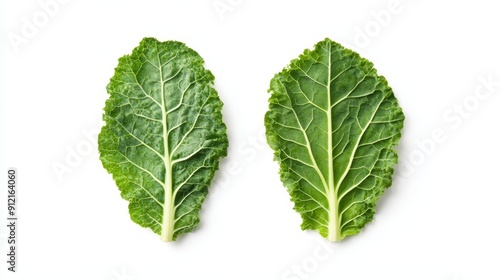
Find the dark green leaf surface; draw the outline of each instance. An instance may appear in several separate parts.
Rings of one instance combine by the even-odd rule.
[[[393,166],[397,163],[397,155],[393,148],[399,141],[404,120],[404,115],[394,95],[385,78],[378,75],[372,63],[329,39],[325,40],[317,44],[313,50],[307,50],[273,78],[270,87],[269,109],[265,118],[267,141],[275,152],[275,159],[279,162],[281,179],[290,194],[296,210],[303,217],[302,229],[313,229],[332,241],[338,241],[349,235],[357,234],[373,218],[376,203],[379,197],[392,183]]]
[[[210,71],[203,67],[204,60],[194,51],[182,43],[173,41],[160,42],[152,38],[145,38],[133,52],[120,58],[115,73],[107,87],[109,98],[106,102],[103,118],[106,124],[99,135],[99,146],[100,158],[106,170],[112,174],[123,198],[129,201],[129,211],[132,220],[141,226],[150,228],[165,241],[171,241],[195,228],[199,222],[199,212],[201,205],[207,194],[210,183],[218,167],[220,158],[226,155],[228,144],[226,129],[221,115],[222,104],[213,85],[214,78]]]

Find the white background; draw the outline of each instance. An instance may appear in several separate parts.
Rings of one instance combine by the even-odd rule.
[[[446,280],[499,279],[500,243],[499,125],[500,83],[486,88],[480,80],[500,81],[499,8],[495,1],[366,0],[362,1],[248,1],[244,0],[168,1],[60,1],[48,11],[41,6],[50,0],[1,1],[1,174],[1,225],[5,222],[7,167],[17,167],[19,175],[19,244],[17,273],[5,272],[6,226],[1,226],[1,279],[91,279],[95,280],[186,279],[322,279]],[[272,161],[272,153],[263,140],[263,116],[267,108],[269,80],[292,59],[326,36],[357,51],[374,63],[379,72],[387,78],[406,114],[404,134],[399,150],[400,158],[393,186],[380,201],[374,221],[358,235],[335,244],[324,243],[316,232],[300,230],[300,219],[279,179],[277,164]],[[96,131],[102,126],[101,115],[107,95],[105,88],[119,57],[130,52],[142,38],[150,36],[163,40],[179,40],[199,52],[216,78],[215,86],[225,104],[223,111],[230,139],[230,148],[202,210],[200,227],[174,243],[164,244],[156,234],[133,223],[128,216],[127,202],[122,199],[110,175],[102,168],[95,146]],[[67,172],[57,175],[53,166],[67,166]],[[26,33],[28,22],[35,24],[36,30]]]

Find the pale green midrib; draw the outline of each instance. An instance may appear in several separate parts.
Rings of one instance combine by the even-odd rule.
[[[331,54],[331,49],[329,41],[327,44],[328,58],[328,65],[327,94],[328,106],[326,112],[327,112],[328,150],[328,188],[327,192],[328,196],[328,222],[328,240],[333,241],[339,241],[341,238],[339,224],[338,209],[337,192],[335,188],[334,182],[333,161],[332,117],[331,96]]]
[[[158,46],[156,45],[159,69],[160,79],[161,108],[162,112],[163,139],[164,145],[164,155],[163,159],[165,167],[165,181],[163,186],[164,188],[164,198],[162,222],[161,239],[166,242],[173,241],[174,223],[174,218],[175,214],[174,207],[174,199],[172,191],[172,166],[170,160],[169,148],[168,141],[168,130],[166,105],[164,91],[164,83],[162,66],[159,54]]]

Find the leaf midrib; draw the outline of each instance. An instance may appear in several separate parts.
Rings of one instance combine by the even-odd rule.
[[[330,42],[327,42],[328,62],[328,76],[326,89],[327,93],[327,97],[328,103],[326,112],[327,114],[327,127],[328,135],[327,133],[328,143],[328,187],[327,191],[328,197],[328,221],[329,219],[328,228],[328,240],[333,241],[337,241],[341,239],[338,224],[338,209],[337,192],[335,188],[334,182],[333,161],[333,152],[332,111],[333,109],[331,97],[331,55],[332,57]]]
[[[160,80],[160,85],[162,120],[164,151],[163,159],[165,167],[165,180],[163,185],[164,189],[164,198],[162,224],[161,239],[166,242],[169,242],[173,240],[174,217],[175,213],[174,208],[174,199],[172,193],[172,168],[169,151],[168,139],[168,135],[167,112],[165,108],[166,103],[165,100],[164,88],[163,69],[159,53],[158,44],[155,44],[157,53],[158,65]]]

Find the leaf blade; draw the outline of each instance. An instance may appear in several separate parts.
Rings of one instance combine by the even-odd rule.
[[[372,219],[377,199],[390,184],[394,165],[397,161],[397,156],[393,148],[399,141],[404,119],[404,115],[384,77],[377,75],[372,63],[329,39],[317,43],[313,50],[307,50],[272,79],[270,89],[269,109],[265,116],[266,134],[268,143],[275,152],[275,160],[279,162],[281,179],[290,194],[296,210],[303,218],[302,229],[313,229],[332,241],[338,241],[349,235],[356,234]]]
[[[165,241],[171,241],[195,228],[199,222],[199,209],[208,192],[208,188],[217,169],[220,158],[226,155],[228,143],[225,125],[222,120],[222,104],[213,86],[214,77],[203,65],[204,61],[196,52],[179,42],[172,41],[160,42],[153,38],[145,38],[132,53],[121,58],[107,89],[110,96],[106,102],[103,118],[106,123],[99,135],[99,146],[100,158],[106,170],[111,173],[124,199],[129,200],[129,211],[132,220],[142,226],[150,228]]]

